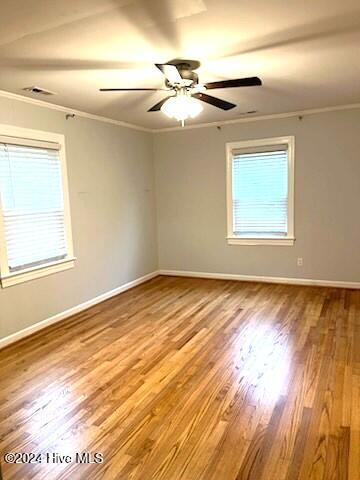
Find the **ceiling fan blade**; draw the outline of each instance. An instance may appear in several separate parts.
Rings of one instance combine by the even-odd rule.
[[[168,91],[168,89],[154,88],[102,88],[98,90],[102,92],[117,91]]]
[[[237,106],[234,104],[218,98],[202,93],[198,92],[200,93],[196,93],[192,94],[192,97],[205,102],[223,110],[229,110]]]
[[[171,98],[171,96],[167,96],[152,107],[148,110],[148,112],[152,112],[159,111],[164,103],[170,98]]]
[[[205,84],[206,89],[228,88],[239,87],[259,86],[263,84],[260,78],[256,77],[247,77],[249,78],[236,79],[220,81],[210,82]]]
[[[175,84],[182,83],[183,80],[176,66],[175,65],[167,64],[155,64],[155,65],[164,75],[171,84]]]

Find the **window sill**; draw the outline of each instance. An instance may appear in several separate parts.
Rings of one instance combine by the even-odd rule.
[[[10,273],[1,277],[1,284],[3,288],[9,287],[14,285],[38,278],[43,277],[55,273],[73,268],[75,263],[76,257],[70,257],[62,260],[31,268],[17,272]]]
[[[276,237],[238,237],[232,236],[234,237],[227,237],[227,241],[229,245],[261,245],[284,246],[293,246],[295,241],[295,237],[286,237],[282,238]]]

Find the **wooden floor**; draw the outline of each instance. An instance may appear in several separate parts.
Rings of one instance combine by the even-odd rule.
[[[76,452],[101,452],[105,458],[103,464],[62,464],[2,465],[4,479],[68,479],[261,480],[360,479],[360,291],[211,280],[159,277],[100,304],[25,341],[0,352],[0,449],[2,456],[7,452],[32,452],[46,454],[72,455]]]

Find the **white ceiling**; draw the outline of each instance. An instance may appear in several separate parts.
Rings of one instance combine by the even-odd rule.
[[[235,109],[225,112],[204,104],[204,110],[193,123],[201,123],[239,118],[245,111],[256,110],[260,115],[360,102],[360,0],[80,0],[1,0],[0,13],[0,89],[29,96],[22,88],[34,85],[56,92],[56,97],[35,97],[61,105],[150,128],[160,128],[178,125],[160,112],[150,113],[145,111],[163,97],[163,92],[99,93],[99,87],[163,87],[163,75],[152,65],[176,58],[199,59],[202,65],[198,71],[201,82],[258,75],[263,81],[262,87],[213,90],[209,93],[238,104]]]

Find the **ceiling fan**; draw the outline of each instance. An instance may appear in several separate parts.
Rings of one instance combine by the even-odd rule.
[[[208,90],[226,88],[258,86],[262,85],[261,79],[257,77],[252,77],[211,82],[200,84],[198,76],[195,71],[200,65],[200,61],[188,60],[181,60],[177,59],[164,64],[154,64],[165,76],[165,88],[103,88],[99,90],[103,92],[118,91],[166,91],[171,93],[148,110],[148,112],[162,111],[168,116],[182,122],[183,126],[185,120],[190,117],[193,118],[201,112],[203,108],[198,100],[207,103],[223,110],[230,110],[237,105],[204,93]]]

